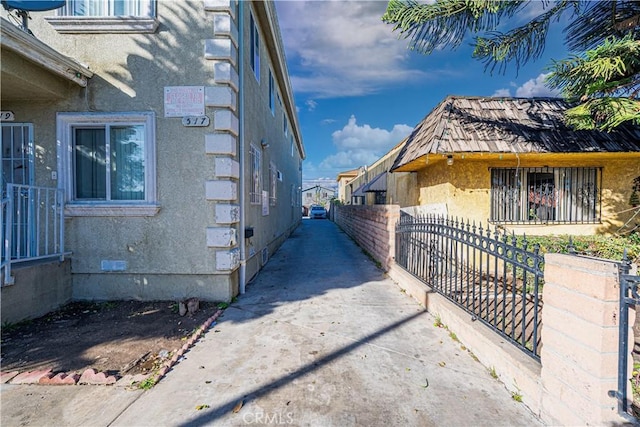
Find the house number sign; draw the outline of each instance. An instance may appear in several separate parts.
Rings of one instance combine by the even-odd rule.
[[[15,119],[14,113],[11,111],[0,111],[0,121],[14,121]]]
[[[182,122],[183,126],[188,127],[205,127],[209,126],[210,120],[208,116],[187,116],[182,118]]]

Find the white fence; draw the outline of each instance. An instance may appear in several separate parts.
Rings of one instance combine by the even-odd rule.
[[[12,284],[11,267],[16,263],[48,258],[59,257],[62,261],[64,257],[64,192],[60,189],[12,184],[7,184],[7,195],[2,200],[1,218],[2,222],[2,253],[3,285]]]

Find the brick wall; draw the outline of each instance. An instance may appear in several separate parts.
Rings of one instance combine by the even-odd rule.
[[[332,218],[336,224],[376,260],[380,263],[383,269],[387,271],[394,257],[395,249],[395,225],[399,218],[400,207],[396,205],[348,205],[344,206],[334,205],[332,209]]]

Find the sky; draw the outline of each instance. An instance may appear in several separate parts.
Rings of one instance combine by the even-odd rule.
[[[383,23],[381,18],[386,9],[387,1],[277,0],[276,7],[307,158],[303,163],[303,189],[318,185],[335,188],[338,173],[371,164],[408,136],[414,127],[448,95],[471,96],[511,96],[526,97],[559,95],[544,86],[544,77],[553,59],[559,60],[567,56],[562,41],[562,25],[552,26],[544,53],[539,60],[527,64],[518,70],[513,65],[503,74],[485,72],[483,63],[471,57],[471,38],[455,50],[439,50],[428,56],[408,50],[408,42],[392,31],[392,25]],[[533,6],[505,25],[509,27],[525,22],[540,11],[541,3],[533,2]]]

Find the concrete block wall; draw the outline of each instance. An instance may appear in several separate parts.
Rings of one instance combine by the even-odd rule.
[[[399,219],[400,209],[399,205],[334,205],[332,218],[340,228],[344,231],[375,259],[379,262],[384,270],[388,270],[390,265],[393,261],[395,250],[395,225]]]
[[[542,419],[551,424],[574,425],[602,425],[622,422],[617,413],[617,401],[607,395],[610,390],[617,390],[620,282],[617,263],[610,261],[591,258],[548,253],[545,257],[545,284],[543,290],[543,325],[541,331],[542,346],[541,355],[542,366],[541,377],[543,390]]]

